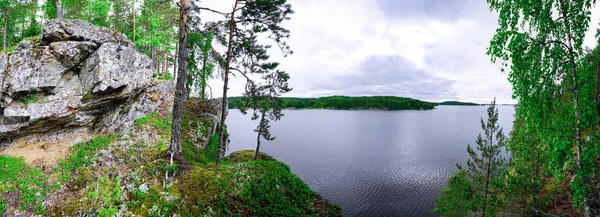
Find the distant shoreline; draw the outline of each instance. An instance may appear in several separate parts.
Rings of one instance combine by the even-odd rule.
[[[292,109],[296,110],[307,109],[349,110],[388,110],[392,111],[397,110],[430,110],[439,105],[466,106],[480,106],[484,105],[470,102],[448,101],[438,103],[419,100],[405,97],[387,96],[327,96],[329,97],[310,98],[288,97],[279,97],[279,107],[283,109]],[[243,97],[228,97],[229,108],[232,109],[243,107],[247,104]]]

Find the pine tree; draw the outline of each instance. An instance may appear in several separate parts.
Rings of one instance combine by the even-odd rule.
[[[453,216],[449,213],[476,213],[482,217],[495,214],[498,197],[495,186],[505,170],[506,164],[501,152],[505,145],[506,137],[498,123],[498,110],[494,99],[487,109],[488,121],[481,120],[481,125],[483,132],[479,134],[476,140],[476,151],[468,144],[467,149],[470,158],[467,162],[467,168],[457,165],[459,171],[450,181],[443,191],[441,196],[436,200],[438,202],[434,211],[443,216]],[[457,206],[451,203],[468,204],[468,206]],[[471,187],[464,187],[465,183],[470,183]],[[463,199],[467,201],[460,201]],[[449,203],[448,201],[454,201]]]
[[[229,79],[229,75],[233,73],[244,76],[248,80],[248,84],[252,83],[249,75],[255,73],[267,64],[273,64],[264,62],[270,58],[265,52],[271,46],[265,45],[261,45],[258,41],[258,36],[263,34],[275,42],[285,55],[292,53],[285,40],[289,37],[289,31],[281,26],[282,22],[289,19],[293,11],[290,4],[283,0],[235,0],[233,10],[229,13],[220,12],[207,8],[198,8],[227,16],[227,21],[223,23],[228,32],[226,37],[216,37],[226,40],[227,52],[223,59],[224,74],[222,112],[225,115],[227,108],[227,103]],[[225,124],[226,116],[222,115],[219,124],[219,142],[217,158],[217,164],[220,164],[222,158],[225,152],[228,139],[225,135]]]
[[[239,107],[241,112],[245,115],[248,109],[252,109],[253,113],[252,120],[260,120],[255,130],[257,134],[256,141],[256,149],[254,159],[257,160],[260,149],[261,139],[262,138],[268,141],[275,139],[270,130],[270,121],[279,121],[284,115],[282,111],[282,105],[280,107],[279,96],[292,90],[288,85],[289,76],[286,72],[275,69],[279,64],[267,64],[261,69],[266,71],[264,77],[267,83],[263,84],[257,84],[249,80],[247,86],[248,88],[242,99],[242,103]]]

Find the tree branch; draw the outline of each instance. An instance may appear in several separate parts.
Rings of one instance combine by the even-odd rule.
[[[231,13],[226,13],[214,10],[209,8],[201,7],[197,7],[196,9],[209,11],[215,13],[227,16],[228,15]]]

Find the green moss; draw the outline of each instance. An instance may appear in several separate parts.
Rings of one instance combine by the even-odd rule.
[[[198,166],[205,166],[212,162],[216,162],[219,139],[218,133],[213,132],[213,135],[208,135],[212,132],[209,130],[214,128],[213,123],[210,119],[202,116],[203,102],[195,100],[188,100],[185,104],[182,119],[182,152],[186,160]]]
[[[84,95],[81,100],[83,102],[88,101],[92,99],[94,99],[98,97],[97,95],[92,93],[87,93],[89,94]]]
[[[17,193],[12,196],[17,197],[19,204],[19,210],[32,210],[38,214],[45,214],[46,212],[43,206],[42,201],[51,189],[51,187],[48,183],[47,178],[40,169],[33,168],[27,165],[22,157],[20,158],[0,156],[0,215],[6,210],[6,204],[4,204],[7,200],[6,196],[13,192]]]
[[[30,95],[24,98],[23,101],[24,104],[28,104],[32,103],[37,102],[39,98],[38,97],[37,95],[33,94],[31,95]]]
[[[253,161],[254,159],[255,154],[255,150],[240,150],[242,151],[237,151],[232,153],[227,157],[226,158],[227,161],[235,162],[237,163],[238,162]],[[275,159],[263,152],[259,152],[258,157],[259,160],[263,160],[272,161]]]
[[[317,216],[322,213],[313,206],[317,198],[316,194],[300,179],[290,171],[289,166],[274,160],[259,160],[240,163],[230,163],[217,167],[197,167],[185,174],[178,186],[178,188],[185,199],[180,213],[185,213],[189,216],[200,216],[204,215],[219,216]],[[341,212],[331,211],[338,214],[332,216],[340,216]],[[335,206],[326,203],[330,208]]]

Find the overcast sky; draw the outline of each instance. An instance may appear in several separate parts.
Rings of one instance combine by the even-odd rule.
[[[515,103],[511,96],[511,87],[506,74],[501,73],[499,65],[491,63],[490,59],[485,52],[497,26],[497,14],[489,11],[486,0],[289,0],[295,13],[290,20],[284,24],[291,32],[289,43],[294,51],[293,55],[283,58],[277,50],[271,51],[273,59],[281,63],[280,67],[291,75],[290,84],[294,90],[285,96],[306,97],[314,97],[334,95],[388,95],[408,97],[431,101],[459,100],[486,103],[496,97],[499,103]],[[233,0],[203,0],[202,5],[226,11],[232,8]],[[242,95],[244,80],[233,78],[229,95]],[[216,80],[210,82],[213,89],[213,97],[221,96],[222,81]],[[595,45],[594,30],[587,35],[586,42],[589,46]],[[592,13],[592,28],[597,29],[598,13]]]

